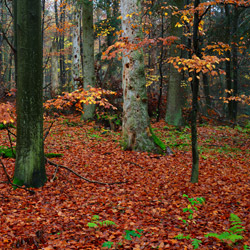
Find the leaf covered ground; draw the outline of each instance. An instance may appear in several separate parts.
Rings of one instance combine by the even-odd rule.
[[[190,239],[179,240],[174,237],[180,234],[189,235],[193,239],[202,240],[198,249],[243,249],[244,244],[250,246],[250,151],[249,130],[238,127],[234,128],[218,126],[203,126],[198,128],[200,151],[200,169],[199,184],[190,184],[191,166],[190,129],[186,127],[180,130],[167,126],[163,121],[152,125],[154,132],[175,151],[173,155],[159,155],[127,151],[122,151],[120,144],[121,140],[120,132],[114,132],[106,129],[94,122],[86,123],[80,121],[79,117],[61,117],[56,120],[45,142],[45,152],[63,154],[62,157],[50,159],[54,163],[66,166],[89,180],[106,183],[125,182],[121,184],[103,185],[86,181],[65,169],[47,163],[46,168],[48,180],[44,187],[34,190],[36,194],[31,194],[22,188],[14,190],[11,186],[6,184],[7,179],[1,165],[0,176],[0,249],[109,249],[101,246],[106,242],[113,242],[112,249],[193,249],[192,243]],[[221,234],[230,228],[229,216],[233,213],[239,217],[245,230],[242,234],[244,239],[230,246],[228,241],[222,242],[213,238],[203,237],[208,233],[216,233]],[[197,204],[193,214],[193,219],[188,219],[188,212],[183,212],[183,208],[190,208],[190,204],[184,194],[191,198],[203,197],[206,204]],[[10,158],[1,158],[9,174],[13,176],[15,159]],[[7,130],[0,130],[0,145],[10,146]],[[133,232],[131,237],[125,237],[126,233]],[[45,123],[45,128],[49,128],[49,123]],[[103,221],[111,221],[114,223],[103,223]]]

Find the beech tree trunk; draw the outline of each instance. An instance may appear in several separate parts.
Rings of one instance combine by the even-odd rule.
[[[181,126],[185,123],[184,122],[182,115],[182,100],[183,96],[181,88],[182,74],[183,73],[179,72],[178,71],[171,63],[170,68],[170,74],[168,87],[167,98],[167,106],[165,120],[168,124],[176,126]],[[177,15],[172,15],[171,18],[171,35],[174,36],[181,38],[183,30],[183,29],[179,27],[176,27],[176,23],[179,21],[180,17]],[[173,57],[181,57],[181,50],[177,48],[176,47],[176,43],[171,46],[170,52],[170,56]],[[182,0],[175,0],[174,2],[173,0],[173,5],[177,7],[178,9],[182,9],[184,5],[184,1]]]
[[[150,124],[148,112],[148,105],[145,74],[144,67],[144,59],[142,49],[132,50],[124,51],[123,58],[123,74],[122,78],[124,103],[123,106],[123,124],[122,128],[123,132],[123,145],[125,150],[150,151],[155,150],[155,145],[150,133]],[[129,43],[136,43],[141,34],[140,19],[137,14],[141,11],[140,6],[140,1],[134,0],[121,0],[122,28],[123,32],[123,37],[127,38]]]
[[[82,18],[83,26],[82,24],[83,30],[83,65],[84,85],[84,89],[89,89],[89,85],[90,86],[94,87],[96,83],[95,75],[94,60],[94,40],[93,19],[93,1],[86,0],[82,0]],[[84,114],[82,115],[82,119],[86,120],[93,119],[94,117],[95,105],[91,104],[92,105],[84,105],[83,108]]]
[[[14,177],[14,184],[24,185],[28,187],[42,187],[46,181],[46,177],[44,157],[43,140],[43,105],[42,101],[43,85],[42,60],[41,11],[41,0],[18,0],[17,3],[17,60],[17,72],[18,76],[17,81],[17,135],[16,158]]]
[[[73,84],[73,88],[74,90],[77,89],[78,83],[80,77],[81,63],[80,42],[80,20],[81,20],[80,16],[81,12],[79,9],[80,8],[78,4],[76,2],[76,6],[74,10],[74,17],[73,21],[75,26],[73,28],[73,59],[72,66]]]
[[[52,98],[59,93],[59,85],[58,68],[58,63],[57,42],[55,40],[52,42],[51,57],[51,96]]]

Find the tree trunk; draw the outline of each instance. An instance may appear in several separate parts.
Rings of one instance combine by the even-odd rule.
[[[57,44],[55,40],[54,39],[52,43],[51,56],[51,97],[54,98],[59,92],[59,86],[58,69],[58,61],[57,48]]]
[[[232,89],[232,85],[231,68],[231,51],[227,50],[226,53],[226,57],[230,60],[225,62],[225,66],[226,78],[225,76],[226,82],[226,86],[227,90],[231,90]],[[227,3],[225,6],[225,12],[227,25],[225,29],[225,35],[226,41],[230,46],[231,40],[231,22],[230,7]],[[233,103],[234,102],[230,101],[228,103],[228,118],[233,119]],[[229,92],[227,94],[227,98],[231,97],[233,93]]]
[[[12,2],[13,16],[13,23],[14,39],[14,50],[15,48],[14,55],[14,63],[15,71],[14,69],[15,75],[15,83],[17,86],[17,0],[13,0]]]
[[[237,37],[238,27],[239,13],[240,13],[237,6],[234,6],[233,16],[232,21],[232,41],[233,39],[232,48],[232,58],[233,76],[233,95],[236,96],[237,96],[238,92],[238,52],[237,45],[238,41]],[[232,117],[235,122],[237,119],[237,101],[233,101],[232,104]]]
[[[18,56],[17,69],[18,78],[17,87],[17,135],[16,158],[14,181],[15,184],[24,185],[28,187],[42,187],[46,181],[46,177],[44,157],[43,140],[43,118],[42,87],[43,83],[42,64],[42,48],[41,25],[41,0],[17,0],[17,52]]]
[[[62,91],[64,90],[66,81],[66,77],[65,62],[65,57],[64,52],[65,54],[64,47],[64,35],[65,29],[64,31],[65,21],[65,4],[64,0],[61,0],[60,3],[60,22],[59,26],[61,30],[59,37],[59,44],[60,54],[59,58],[60,70],[60,86]]]
[[[123,109],[124,114],[123,117],[123,124],[122,128],[123,132],[123,145],[125,150],[150,151],[155,150],[155,145],[150,133],[150,124],[148,112],[148,108],[146,84],[143,53],[141,49],[129,50],[123,53],[123,74],[122,78],[123,84],[123,96],[124,100]],[[121,3],[122,25],[123,32],[123,37],[127,38],[129,43],[136,43],[137,40],[141,35],[140,19],[133,13],[139,13],[141,10],[139,4],[140,1],[134,0],[122,0]]]
[[[198,150],[197,133],[197,121],[198,101],[199,81],[198,76],[198,72],[197,74],[195,70],[194,72],[192,84],[192,107],[191,122],[191,126],[192,148],[192,170],[191,181],[192,183],[196,183],[198,182],[199,170],[199,154]],[[198,29],[199,23],[199,12],[197,9],[194,14],[193,33],[193,46],[194,54],[198,57],[200,57],[199,44],[199,33]],[[199,7],[200,1],[201,0],[195,0],[194,7],[195,8]]]
[[[165,120],[168,124],[176,126],[180,126],[184,124],[184,121],[182,115],[182,99],[183,97],[181,88],[182,74],[183,73],[179,72],[178,71],[171,63],[170,68],[170,74],[168,87],[167,100],[167,104],[166,115]],[[176,23],[179,21],[180,17],[177,15],[172,15],[171,18],[171,35],[174,36],[178,37],[181,39],[183,29],[178,27],[176,27]],[[176,48],[176,45],[173,44],[171,47],[170,54],[171,57],[180,57],[181,53],[180,49]],[[178,9],[182,9],[184,5],[184,1],[182,0],[174,0],[174,4]]]
[[[72,67],[73,83],[73,89],[76,90],[78,86],[80,76],[81,64],[80,42],[80,20],[81,20],[80,16],[80,12],[78,4],[76,3],[77,5],[75,6],[74,13],[74,17],[73,21],[75,26],[73,28],[73,63]]]
[[[94,87],[96,83],[95,75],[94,60],[94,40],[93,19],[93,2],[88,0],[83,0],[82,3],[82,7],[83,7],[82,11],[83,33],[83,66],[84,72],[83,70],[84,80],[84,89],[89,89],[89,85],[90,86]],[[82,115],[82,119],[86,120],[93,119],[94,117],[95,105],[91,104],[92,105],[84,105],[83,108],[84,114]]]

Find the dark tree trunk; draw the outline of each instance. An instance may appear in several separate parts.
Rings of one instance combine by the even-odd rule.
[[[24,185],[28,187],[42,187],[46,181],[46,177],[44,157],[43,140],[43,104],[42,96],[43,84],[42,61],[42,56],[41,7],[41,0],[17,0],[17,55],[18,53],[17,72],[18,76],[17,83],[17,135],[16,158],[14,181],[15,184]]]
[[[197,132],[197,120],[198,104],[198,100],[199,82],[198,75],[195,70],[193,77],[192,86],[192,105],[191,126],[192,148],[192,170],[191,181],[192,183],[196,183],[198,182],[199,170],[199,155],[198,151]],[[193,44],[194,54],[198,57],[200,57],[199,44],[199,35],[198,31],[199,21],[199,13],[197,9],[194,14],[193,33]],[[195,8],[199,7],[200,1],[201,0],[195,0],[194,7]]]

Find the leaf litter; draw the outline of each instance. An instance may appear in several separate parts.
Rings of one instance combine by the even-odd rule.
[[[35,190],[33,195],[22,189],[14,189],[6,183],[7,179],[2,168],[0,180],[0,249],[103,249],[102,244],[109,241],[114,243],[111,249],[193,249],[191,242],[187,240],[178,240],[174,237],[182,233],[203,241],[199,249],[231,249],[226,243],[203,237],[208,233],[221,233],[230,227],[228,219],[232,212],[242,220],[245,229],[243,242],[233,247],[237,249],[243,249],[243,244],[250,246],[250,215],[249,134],[228,127],[204,126],[198,128],[200,151],[200,175],[198,184],[190,184],[190,177],[192,164],[190,141],[185,136],[190,132],[187,127],[184,133],[174,134],[173,128],[167,127],[163,121],[153,124],[154,131],[159,137],[170,145],[176,143],[183,146],[172,146],[174,154],[169,156],[127,151],[123,151],[120,145],[121,137],[121,131],[115,132],[107,130],[94,122],[84,123],[77,117],[59,117],[55,123],[46,139],[44,152],[62,154],[62,157],[50,159],[55,163],[66,166],[87,179],[103,183],[122,182],[126,183],[111,185],[101,185],[85,181],[65,169],[59,168],[55,175],[56,166],[46,163],[46,168],[48,180],[44,187]],[[183,198],[183,194],[193,197],[204,197],[207,202],[196,211],[193,219],[188,225],[183,223],[180,218],[186,217],[182,209],[188,206],[187,200]],[[95,214],[102,221],[108,220],[114,222],[116,226],[91,228],[87,225]],[[13,176],[15,160],[10,158],[1,158],[10,176]],[[125,230],[139,230],[143,230],[140,238],[133,237],[132,240],[124,240]],[[0,139],[1,145],[9,146],[7,133],[1,131]],[[65,120],[70,120],[74,126],[70,126]]]

